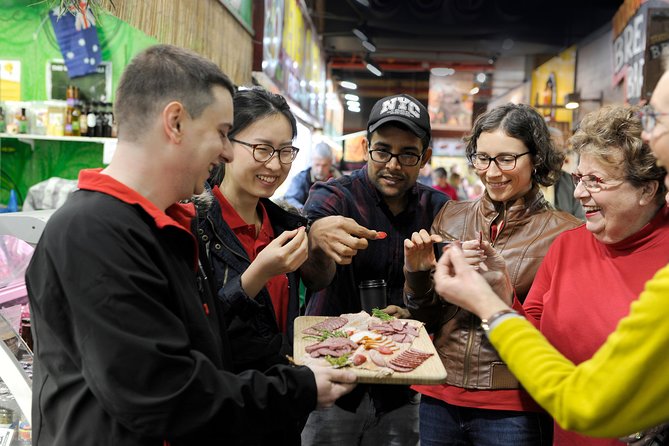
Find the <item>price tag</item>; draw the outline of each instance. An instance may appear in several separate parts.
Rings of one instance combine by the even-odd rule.
[[[12,428],[0,428],[0,446],[10,446],[11,443],[14,435],[15,430]]]

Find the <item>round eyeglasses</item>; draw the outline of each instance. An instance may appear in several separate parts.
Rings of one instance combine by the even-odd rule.
[[[484,171],[490,167],[491,162],[495,162],[498,168],[503,171],[508,171],[513,170],[516,166],[517,160],[519,157],[532,153],[528,151],[520,154],[501,154],[494,157],[490,157],[486,154],[476,153],[469,157],[471,163],[477,170]]]
[[[608,184],[612,186],[616,186],[622,183],[624,181],[619,181],[618,184],[612,184],[593,174],[584,175],[573,173],[571,175],[573,182],[576,187],[582,182],[588,192],[598,192],[603,189],[602,185]]]
[[[253,159],[258,162],[265,163],[272,159],[275,154],[278,153],[278,159],[281,164],[291,164],[296,157],[299,151],[299,148],[292,146],[288,146],[276,149],[270,144],[253,144],[241,141],[229,137],[229,140],[247,147],[251,148]]]
[[[369,154],[371,159],[376,162],[382,163],[386,163],[390,162],[392,158],[396,158],[400,165],[408,167],[416,166],[420,161],[424,153],[423,151],[420,155],[416,154],[410,153],[393,154],[387,151],[383,150],[369,150]]]
[[[644,131],[649,133],[652,132],[657,122],[657,117],[669,115],[669,113],[659,112],[655,111],[651,105],[647,105],[642,107],[639,113],[640,120]]]

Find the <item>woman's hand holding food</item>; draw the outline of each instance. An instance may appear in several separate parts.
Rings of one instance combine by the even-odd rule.
[[[275,276],[295,271],[307,260],[308,254],[308,238],[304,228],[300,228],[290,231],[284,231],[261,251],[256,258],[242,275],[241,280],[242,287],[249,297],[255,297],[258,293],[265,285],[268,280]]]
[[[414,232],[410,239],[404,239],[404,267],[408,272],[427,271],[431,270],[436,263],[434,252],[433,244],[442,241],[442,237],[435,234],[430,234],[423,229],[418,232]]]
[[[501,265],[494,249],[487,242],[483,242],[484,252],[487,256],[485,263],[485,271],[478,272],[467,259],[462,250],[457,244],[450,246],[444,253],[437,264],[434,276],[435,290],[439,296],[449,302],[475,314],[481,318],[486,318],[497,312],[510,307],[496,294],[488,283],[488,279],[503,293],[512,292],[505,266],[502,271],[491,269],[503,266],[503,258]]]

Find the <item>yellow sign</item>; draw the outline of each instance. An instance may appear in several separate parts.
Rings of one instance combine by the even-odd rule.
[[[531,104],[550,121],[569,122],[571,128],[572,116],[572,111],[563,108],[565,95],[574,92],[575,81],[576,47],[572,46],[543,64],[532,72]]]
[[[0,60],[0,101],[21,101],[21,62],[17,60]]]

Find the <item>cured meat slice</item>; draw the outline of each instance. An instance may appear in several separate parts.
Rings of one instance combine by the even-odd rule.
[[[372,321],[369,325],[368,329],[381,334],[391,337],[395,342],[402,343],[412,343],[415,338],[419,336],[419,328],[412,325],[407,322],[399,320],[390,320],[392,321],[378,322]]]
[[[324,331],[334,331],[342,327],[348,323],[348,319],[341,317],[331,317],[303,330],[302,333],[309,335],[318,336]]]
[[[346,338],[340,337],[332,337],[324,340],[324,341],[309,345],[305,347],[305,351],[313,358],[325,356],[339,357],[352,352],[358,348],[358,345]]]
[[[410,348],[391,360],[388,364],[389,367],[399,372],[408,372],[412,371],[420,365],[427,359],[434,354],[424,352],[411,348]]]

